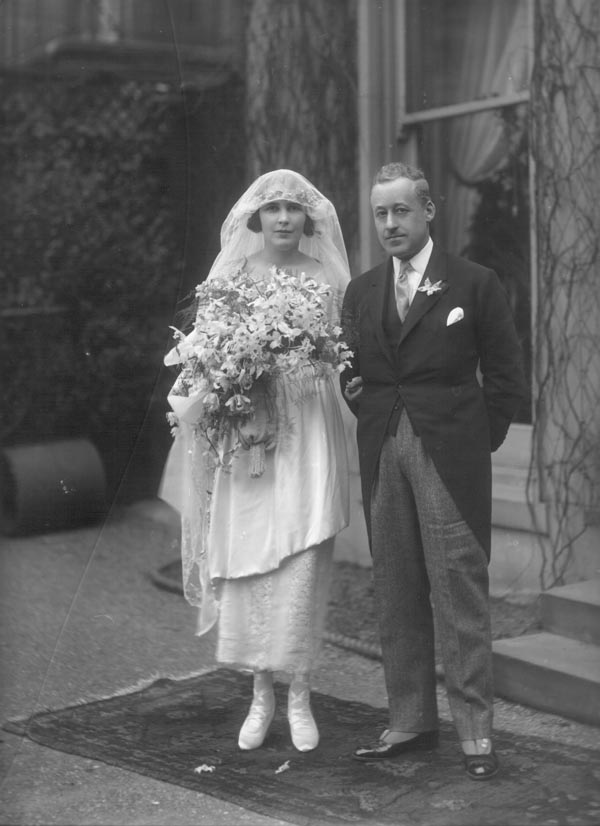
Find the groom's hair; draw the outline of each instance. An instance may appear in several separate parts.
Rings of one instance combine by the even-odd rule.
[[[400,178],[405,178],[414,182],[416,193],[424,207],[431,199],[429,185],[422,170],[401,162],[393,162],[382,166],[374,175],[372,186],[396,180]]]

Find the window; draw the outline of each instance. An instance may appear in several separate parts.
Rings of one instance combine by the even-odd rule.
[[[401,157],[426,169],[437,211],[431,234],[450,252],[462,255],[495,269],[507,290],[529,370],[531,363],[530,213],[529,202],[528,110],[530,63],[530,0],[407,0],[403,3],[405,42],[399,76],[405,79],[398,92],[398,138]],[[523,423],[531,422],[531,400],[524,402],[516,421]]]

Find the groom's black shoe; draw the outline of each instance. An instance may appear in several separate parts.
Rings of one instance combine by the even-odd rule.
[[[359,747],[354,753],[353,757],[357,760],[366,761],[378,759],[389,759],[411,751],[428,750],[436,748],[439,743],[439,732],[436,730],[430,731],[422,732],[407,740],[395,743],[388,743],[382,738],[375,744],[371,746]]]

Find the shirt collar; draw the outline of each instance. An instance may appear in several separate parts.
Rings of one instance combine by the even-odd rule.
[[[423,248],[409,260],[412,267],[421,277],[423,276],[430,258],[433,248],[433,242],[430,236]],[[400,259],[394,256],[393,259],[394,271],[397,275],[400,267]]]

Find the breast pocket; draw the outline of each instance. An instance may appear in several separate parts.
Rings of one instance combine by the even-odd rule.
[[[446,367],[450,375],[455,374],[463,376],[475,371],[478,357],[475,331],[470,321],[469,316],[465,310],[465,315],[447,326],[448,313],[444,316],[441,328],[437,328],[441,343],[445,349],[445,357]]]

